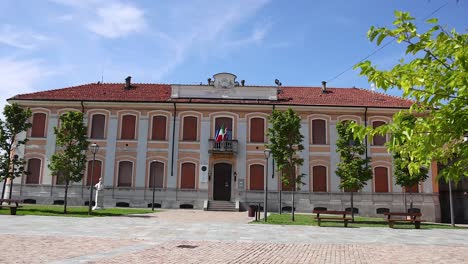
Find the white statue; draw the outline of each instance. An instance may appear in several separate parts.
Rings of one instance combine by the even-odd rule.
[[[96,189],[95,200],[95,206],[91,209],[94,210],[99,210],[104,209],[103,203],[104,193],[104,185],[102,181],[102,176],[99,180],[99,182],[93,187]]]

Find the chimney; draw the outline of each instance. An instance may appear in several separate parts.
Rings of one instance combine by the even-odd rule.
[[[125,83],[126,81],[125,88],[126,89],[130,89],[131,87],[131,76],[127,76],[129,77],[125,78]]]
[[[322,81],[322,93],[326,93],[326,88],[327,90],[326,84],[327,82],[326,81]]]

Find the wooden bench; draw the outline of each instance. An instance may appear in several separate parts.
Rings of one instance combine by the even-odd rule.
[[[10,208],[10,214],[12,215],[16,215],[16,213],[17,209],[23,207],[18,203],[23,203],[23,200],[15,199],[0,199],[0,208],[5,207]],[[9,203],[6,205],[2,204],[4,203]]]
[[[414,224],[416,229],[420,229],[420,225],[422,221],[420,218],[423,214],[416,212],[409,213],[401,212],[385,212],[384,215],[388,217],[386,219],[388,223],[390,228],[393,228],[395,222],[410,222]]]
[[[347,211],[336,211],[318,210],[313,210],[313,213],[317,215],[315,219],[317,220],[318,226],[320,226],[322,220],[341,221],[345,222],[344,223],[344,227],[348,227],[348,222],[352,220],[352,218],[347,217],[347,215],[351,215],[351,212]],[[342,217],[340,217],[328,216],[330,215],[338,215]],[[327,216],[322,216],[324,215],[326,215]]]

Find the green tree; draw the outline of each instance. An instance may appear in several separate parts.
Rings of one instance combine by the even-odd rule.
[[[372,179],[372,171],[368,164],[371,160],[369,157],[365,158],[360,157],[365,154],[366,146],[361,140],[355,140],[353,131],[350,128],[350,121],[345,121],[343,122],[339,122],[336,127],[339,136],[336,143],[337,147],[337,151],[340,157],[340,162],[337,166],[336,174],[341,178],[340,187],[351,193],[350,197],[352,217],[354,222],[354,203],[353,196],[354,192],[361,190],[366,184],[368,180]]]
[[[303,165],[304,160],[298,156],[298,152],[302,151],[304,147],[302,144],[303,136],[300,132],[301,124],[300,116],[290,108],[285,111],[274,110],[270,116],[269,121],[272,127],[268,129],[268,135],[270,142],[267,147],[271,149],[271,152],[279,170],[282,171],[281,181],[288,185],[292,185],[292,221],[295,221],[294,210],[295,212],[295,194],[296,190],[300,190],[301,185],[303,185],[302,178],[306,175],[302,174],[296,175],[296,168]]]
[[[60,128],[54,127],[54,132],[56,136],[56,142],[59,150],[51,156],[51,161],[48,165],[53,176],[60,177],[65,181],[64,208],[64,213],[67,214],[67,201],[68,189],[71,182],[78,182],[82,180],[84,173],[86,162],[86,153],[89,143],[86,138],[87,130],[83,123],[83,114],[80,112],[70,111],[60,117]]]
[[[18,158],[15,152],[20,145],[24,145],[28,140],[25,138],[21,140],[18,139],[19,134],[28,130],[32,125],[27,121],[31,116],[31,112],[29,109],[25,109],[14,103],[10,105],[5,105],[3,113],[6,121],[0,120],[0,150],[2,153],[0,157],[0,176],[3,181],[2,194],[1,198],[5,198],[6,183],[9,178],[10,180],[10,186],[9,197],[11,198],[13,179],[22,176],[24,173],[24,166],[25,162],[23,158]]]
[[[408,111],[401,111],[394,116],[394,122],[377,130],[358,128],[354,129],[362,138],[364,134],[390,133],[394,135],[392,141],[387,145],[391,152],[396,153],[408,160],[407,166],[411,175],[417,174],[421,168],[428,167],[434,161],[446,166],[439,175],[448,180],[458,181],[463,177],[468,176],[468,143],[464,143],[462,138],[468,134],[468,34],[460,34],[455,29],[447,30],[434,18],[425,21],[432,26],[426,31],[422,32],[416,27],[413,16],[406,12],[395,11],[394,28],[377,27],[371,27],[368,33],[369,39],[379,45],[387,38],[393,39],[397,42],[406,46],[407,61],[401,59],[391,70],[380,70],[369,61],[364,61],[354,66],[360,69],[360,74],[367,76],[368,80],[384,90],[395,88],[403,92],[403,97],[411,99],[416,101]],[[413,126],[406,126],[399,121],[409,112],[418,116]]]
[[[404,189],[405,199],[405,211],[406,209],[406,194],[407,190],[410,190],[410,208],[413,208],[412,191],[412,187],[420,183],[425,181],[428,177],[428,168],[422,167],[418,172],[411,174],[408,167],[410,160],[408,156],[402,156],[398,152],[393,154],[394,165],[395,183],[399,185]],[[417,119],[414,115],[406,114],[402,114],[397,121],[399,126],[414,128]],[[403,145],[406,144],[406,139],[397,133],[402,133],[397,131],[391,136],[404,141],[395,140],[395,144]]]

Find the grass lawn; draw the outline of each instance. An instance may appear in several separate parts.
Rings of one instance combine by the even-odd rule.
[[[295,214],[295,220],[293,223],[291,220],[291,214],[287,213],[279,214],[275,213],[268,216],[268,222],[266,223],[263,220],[255,222],[255,221],[249,222],[256,224],[267,224],[288,225],[308,225],[317,226],[317,223],[315,219],[315,215],[309,214]],[[384,218],[356,217],[355,215],[355,223],[348,222],[348,228],[365,227],[382,227],[389,228],[388,224]],[[438,224],[425,223],[421,223],[421,229],[433,229],[437,228],[448,229],[454,229],[450,225]],[[335,222],[324,220],[320,223],[322,227],[340,227],[344,228],[344,224],[343,221]],[[414,224],[406,223],[395,223],[394,228],[399,229],[413,229],[415,228]],[[468,229],[465,227],[454,227],[457,229]]]
[[[92,217],[115,216],[121,216],[135,214],[141,214],[152,213],[151,209],[133,208],[107,208],[100,210],[92,211],[92,216],[88,215],[88,206],[67,206],[67,214],[63,214],[63,205],[25,205],[17,210],[17,215],[31,215],[54,216],[84,217]],[[0,211],[0,215],[10,215],[10,208],[2,208]],[[154,212],[159,212],[155,210]]]

